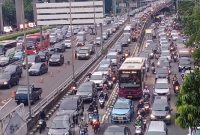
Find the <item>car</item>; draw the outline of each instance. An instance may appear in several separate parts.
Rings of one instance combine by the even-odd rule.
[[[64,39],[64,33],[63,35],[62,31],[58,31],[60,32],[57,32],[57,36],[60,42],[61,41]]]
[[[84,59],[88,59],[86,60],[90,59],[91,55],[90,57],[90,51],[89,47],[82,47],[78,49],[77,54],[77,59],[79,60]]]
[[[182,57],[180,58],[178,64],[179,62],[179,72],[182,72],[182,70],[191,70],[191,62],[190,58],[186,57]]]
[[[64,42],[65,48],[71,48],[71,40],[70,39],[66,39]]]
[[[49,60],[49,66],[58,65],[60,66],[64,64],[64,58],[63,54],[57,53],[53,54],[52,54]]]
[[[161,78],[167,78],[169,82],[170,77],[169,74],[170,76],[170,70],[166,67],[157,67],[155,71],[156,73],[156,79]]]
[[[100,63],[100,65],[107,64],[111,65],[112,62],[111,59],[104,58]]]
[[[4,72],[18,75],[19,77],[20,78],[21,78],[23,71],[21,66],[12,64],[7,66],[6,66],[3,71]]]
[[[18,74],[14,74],[10,72],[4,72],[0,74],[0,87],[6,87],[10,89],[12,86],[20,84],[19,83],[19,78]]]
[[[163,96],[157,96],[154,100],[154,101],[152,105],[151,114],[150,116],[151,120],[160,120],[164,121],[168,124],[172,123],[171,122],[171,112],[172,110],[168,101],[167,97]]]
[[[171,66],[170,67],[170,62],[167,57],[161,57],[158,59],[157,66],[160,67],[166,67],[170,68]]]
[[[97,90],[102,90],[103,88],[103,84],[107,81],[106,76],[107,75],[103,75],[102,72],[99,72],[97,71],[93,73],[92,74],[89,79],[91,81],[95,83],[96,85]]]
[[[147,127],[147,129],[145,133],[145,135],[168,135],[168,130],[166,124],[162,121],[150,121],[150,122]]]
[[[91,55],[95,53],[95,45],[91,44],[87,44],[84,46],[89,48],[90,55]]]
[[[131,130],[130,131],[129,127],[125,126],[113,125],[109,126],[108,126],[103,134],[104,135],[132,135]]]
[[[41,51],[39,52],[38,53],[39,57],[40,55],[41,62],[45,62],[49,60],[50,55],[48,51]]]
[[[78,88],[78,90],[76,94],[76,95],[80,96],[83,100],[83,101],[87,101],[92,102],[94,97],[95,99],[97,96],[97,90],[94,82],[88,81],[89,82],[85,82],[81,84]]]
[[[189,133],[186,135],[200,135],[200,127],[195,128],[197,129],[191,131],[191,128],[189,128]]]
[[[23,60],[25,56],[25,53],[21,51],[18,51],[14,53],[13,60],[17,61],[18,60]]]
[[[102,64],[98,67],[97,71],[103,72],[102,73],[102,74],[107,75],[109,75],[110,69],[110,64]]]
[[[28,68],[30,68],[33,64],[41,62],[40,56],[36,54],[32,55],[28,55],[27,57],[28,61]],[[24,69],[26,69],[26,58],[25,58],[22,64]]]
[[[76,112],[78,116],[79,116],[83,115],[84,111],[84,107],[83,100],[80,96],[74,95],[69,95],[63,99],[61,103],[57,112],[56,113],[57,116],[62,115],[70,114],[71,113],[72,115],[76,115]]]
[[[116,52],[109,52],[106,56],[107,59],[111,59],[112,63],[110,63],[114,66],[118,65],[117,64],[118,58],[118,53]]]
[[[108,39],[108,33],[107,32],[103,32],[102,36],[103,34],[103,39],[106,40]]]
[[[50,36],[50,44],[54,44],[58,42],[59,42],[59,40],[56,33],[51,33]]]
[[[128,39],[126,37],[122,37],[120,41],[122,47],[127,47],[128,45]]]
[[[4,67],[8,65],[13,62],[15,62],[9,57],[1,56],[0,59],[0,67]]]
[[[65,48],[64,44],[55,44],[53,48],[54,48],[54,51],[58,53],[62,53],[65,52]]]
[[[47,47],[47,50],[50,56],[55,53],[55,49],[53,47],[49,47],[48,49]]]
[[[74,123],[70,122],[72,121],[70,117],[68,116],[70,115],[66,115],[62,116],[56,116],[52,121],[49,127],[48,135],[55,135],[53,134],[58,135],[75,135],[75,128],[74,130],[75,126]]]
[[[158,78],[155,83],[154,95],[153,93],[154,97],[157,96],[167,96],[169,101],[171,95],[170,94],[170,86],[167,78]]]
[[[96,37],[96,42],[94,43],[98,46],[102,45],[101,44],[101,37]]]
[[[47,65],[44,63],[36,63],[32,65],[28,71],[30,76],[36,76],[44,74],[48,72],[48,65]]]
[[[123,48],[119,42],[115,44],[113,48],[114,49],[119,53],[117,54],[122,54],[123,52]]]
[[[134,104],[132,100],[131,99],[121,98],[119,97],[116,101],[111,112],[111,123],[115,123],[119,122],[119,123],[123,122],[121,123],[131,122],[132,118],[134,114]]]

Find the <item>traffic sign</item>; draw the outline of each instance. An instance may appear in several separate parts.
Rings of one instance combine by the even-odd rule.
[[[103,23],[103,1],[86,1],[84,2],[71,2],[71,5],[69,2],[59,3],[38,3],[36,4],[37,14],[37,25],[41,25],[39,26],[46,25],[57,25],[62,24],[69,25],[70,23],[70,4],[71,6],[71,14],[72,24],[75,25],[86,25],[93,24],[94,22],[94,17],[97,24],[102,23]]]

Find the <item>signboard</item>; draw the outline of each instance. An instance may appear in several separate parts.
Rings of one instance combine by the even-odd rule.
[[[83,2],[71,2],[71,5],[69,2],[59,3],[38,3],[36,4],[37,14],[37,25],[57,25],[61,24],[68,25],[70,24],[70,8],[71,10],[71,14],[72,24],[75,25],[86,25],[93,24],[94,22],[94,17],[97,24],[102,23],[103,23],[103,1],[87,1]]]

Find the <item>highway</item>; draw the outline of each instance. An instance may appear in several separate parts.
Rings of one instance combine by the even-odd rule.
[[[177,95],[176,97],[173,91],[173,89],[171,89],[171,97],[170,103],[173,110],[172,113],[172,121],[171,125],[167,125],[169,135],[186,135],[188,131],[183,129],[176,125],[174,120],[176,111],[176,107],[175,107]],[[106,107],[103,109],[99,109],[99,113],[101,121],[102,124],[98,133],[100,135],[102,135],[107,127],[110,125],[112,125],[110,121],[111,121],[109,116],[112,109],[112,106],[108,107],[107,109]],[[147,85],[151,92],[152,95],[153,93],[153,92],[155,81],[155,75],[150,72],[149,72],[146,79],[145,80],[145,84]],[[171,81],[174,74],[178,74],[179,82],[183,81],[182,80],[180,74],[178,71],[178,63],[176,62],[177,63],[172,62],[171,65],[171,77],[170,75]],[[136,50],[136,43],[131,43],[128,48],[126,48],[123,50],[129,49],[133,55],[135,55],[140,52]],[[118,88],[117,85],[116,85],[113,90],[110,90],[110,101],[113,102],[114,102],[116,98],[114,97],[116,96],[115,91],[116,93]],[[131,130],[132,134],[134,134],[134,119],[133,122],[126,124],[125,125],[129,127]],[[55,112],[54,115],[48,120],[47,125],[49,125],[52,120],[55,116]],[[92,129],[90,125],[88,128],[89,132],[89,134],[94,134]],[[145,49],[144,46],[144,44],[145,38],[144,38],[141,49],[140,51]],[[79,134],[79,129],[77,126],[75,129],[77,135]],[[43,135],[47,134],[48,129],[41,134]],[[86,111],[88,107],[88,104],[85,104],[85,109]],[[175,41],[175,43],[178,42],[182,42],[182,40],[180,37],[179,41]],[[85,118],[87,118],[87,112],[85,111]],[[157,43],[159,42],[157,38],[154,42]],[[137,104],[137,100],[135,103],[135,107]],[[39,133],[36,133],[36,135],[39,135]],[[171,88],[172,88],[173,88],[172,85],[171,83]],[[154,61],[156,62],[155,59]],[[95,69],[94,70],[95,72]]]
[[[66,51],[64,54],[65,60],[65,64],[61,66],[49,67],[49,69],[48,73],[41,76],[30,76],[30,84],[34,84],[36,88],[37,87],[42,87],[43,89],[43,91],[41,99],[42,99],[45,97],[61,84],[63,82],[72,75],[72,64],[68,65],[67,66],[67,61],[70,61],[71,63],[72,53],[71,55],[72,50],[70,49],[66,49]],[[1,111],[1,112],[0,116],[3,117],[1,114],[5,115],[5,114],[9,112],[14,108],[16,107],[16,104],[12,98],[11,100],[11,93],[17,89],[17,86],[16,86],[9,89],[7,89],[0,91],[0,100],[5,102],[6,105],[5,105]],[[74,62],[74,66],[75,72],[79,70],[83,65],[87,65],[89,61],[90,60],[75,60]],[[26,73],[24,69],[22,77],[19,84],[26,84]],[[87,42],[90,42],[92,39],[93,41],[93,36],[92,36],[88,34],[87,37]],[[103,30],[105,30],[110,27],[111,24],[104,27],[103,26]],[[100,34],[100,28],[98,28],[97,31],[97,36],[101,35]],[[97,52],[100,51],[101,47],[97,47]],[[26,111],[28,111],[28,107],[26,107]],[[95,54],[91,57],[96,57]],[[37,102],[35,105],[31,105],[34,106],[40,102]],[[6,103],[5,101],[10,101]],[[113,35],[110,37],[111,38]]]

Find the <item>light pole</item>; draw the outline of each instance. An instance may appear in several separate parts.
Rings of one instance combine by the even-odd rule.
[[[93,0],[93,4],[94,18],[94,39],[95,47],[96,57],[98,57],[97,49],[96,38],[97,31],[96,30],[96,13],[95,8],[96,4],[95,6],[95,0]]]
[[[3,15],[2,10],[3,0],[0,0],[0,32],[3,32]]]
[[[28,91],[28,103],[29,117],[31,120],[32,116],[31,109],[30,94],[30,82],[28,68],[28,62],[27,47],[26,37],[25,24],[25,17],[23,12],[22,16],[23,20],[23,29],[24,39],[25,53],[25,58],[26,62],[25,60],[26,70],[26,83]],[[23,9],[22,10],[24,13],[24,6],[22,6]]]
[[[71,0],[69,1],[70,9],[70,28],[71,34],[70,38],[71,48],[72,49],[71,53],[72,57],[71,55],[72,59],[72,76],[73,82],[75,78],[75,74],[74,63],[74,59],[75,55],[74,50],[73,40],[72,37],[73,39],[73,34],[72,21],[71,8]]]

